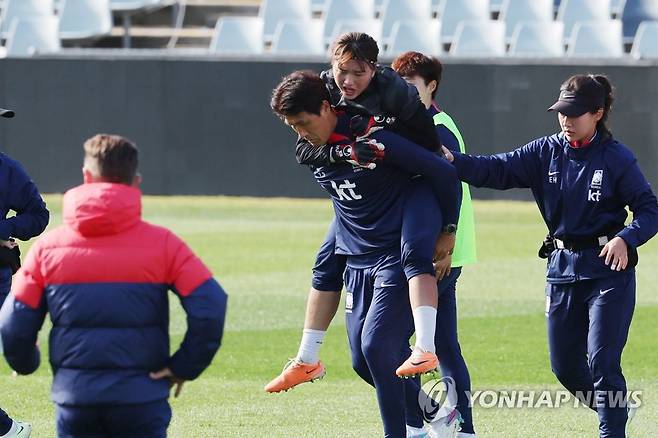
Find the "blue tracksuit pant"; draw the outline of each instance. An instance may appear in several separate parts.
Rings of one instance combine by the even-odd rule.
[[[435,339],[436,352],[439,360],[442,376],[452,378],[455,382],[458,398],[457,410],[461,413],[463,421],[461,431],[467,433],[474,433],[472,414],[468,395],[471,390],[470,376],[459,345],[457,327],[456,284],[461,272],[461,267],[451,268],[451,272],[438,283],[439,293]],[[418,392],[420,388],[420,378],[405,380],[405,385],[407,404],[407,424],[417,427],[422,427],[423,421],[418,400]]]
[[[627,411],[624,403],[618,403],[620,397],[625,400],[627,387],[621,368],[621,355],[626,342],[635,304],[635,272],[622,273],[604,278],[577,281],[573,283],[547,285],[547,318],[550,359],[553,372],[564,387],[598,413],[600,437],[624,438]]]
[[[399,253],[393,253],[376,257],[370,256],[349,257],[345,277],[346,299],[346,324],[353,368],[362,379],[375,387],[384,430],[384,436],[391,438],[404,438],[406,434],[405,402],[403,380],[396,376],[395,370],[409,355],[408,339],[413,332],[413,320],[409,301],[407,280],[400,264]]]
[[[171,409],[167,400],[160,400],[155,402],[133,405],[101,406],[72,406],[56,405],[56,421],[58,438],[165,438],[167,434],[167,428],[171,419]]]
[[[403,213],[401,233],[401,261],[407,280],[416,276],[428,273],[434,275],[433,260],[435,244],[439,236],[443,221],[441,210],[437,201],[434,197],[430,187],[423,178],[417,177],[412,180],[410,187],[407,191]]]
[[[4,268],[0,269],[0,308],[10,290],[11,286],[11,270]],[[0,408],[0,436],[6,434],[11,427],[12,423],[12,419],[7,415],[5,411]]]
[[[0,409],[0,436],[5,434],[9,431],[11,427],[13,422],[11,418],[8,416],[4,410]]]

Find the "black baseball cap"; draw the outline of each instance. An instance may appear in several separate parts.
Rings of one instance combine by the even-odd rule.
[[[604,107],[606,93],[604,87],[593,78],[590,77],[589,80],[579,87],[577,91],[569,90],[561,88],[559,98],[547,111],[557,111],[569,117],[578,117],[587,112],[595,111],[600,108]]]
[[[15,115],[14,111],[12,110],[0,108],[0,117],[9,118],[13,118]]]

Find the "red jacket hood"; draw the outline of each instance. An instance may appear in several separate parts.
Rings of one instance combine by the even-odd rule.
[[[141,191],[136,188],[122,184],[101,182],[84,184],[67,191],[63,200],[63,217],[64,223],[84,236],[89,237],[116,234],[132,227],[141,221]]]

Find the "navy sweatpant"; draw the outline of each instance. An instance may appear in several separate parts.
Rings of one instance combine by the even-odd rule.
[[[547,284],[547,318],[550,359],[553,372],[564,387],[598,413],[600,437],[624,437],[627,412],[625,404],[618,401],[626,398],[626,382],[621,370],[621,355],[626,342],[635,304],[635,272],[619,273],[606,278],[578,281],[572,284]]]
[[[441,231],[443,220],[440,206],[429,185],[423,178],[417,177],[412,180],[405,194],[405,202],[402,219],[401,238],[401,261],[407,280],[419,275],[429,273],[434,275],[433,260],[435,245]]]
[[[409,355],[408,339],[413,332],[413,323],[408,294],[408,284],[400,263],[399,252],[395,251],[393,253],[376,257],[361,256],[348,258],[348,265],[345,274],[346,302],[346,324],[353,368],[364,381],[375,387],[385,437],[394,438],[402,438],[406,437],[405,404],[403,380],[396,376],[395,370]]]
[[[167,429],[171,419],[171,409],[167,399],[154,402],[141,404],[109,406],[88,406],[90,407],[56,405],[56,422],[58,438],[165,438],[167,434]]]
[[[451,268],[451,272],[438,283],[439,293],[439,304],[437,310],[437,317],[435,337],[436,352],[439,359],[442,377],[451,377],[455,382],[458,398],[457,409],[461,415],[463,420],[461,431],[467,433],[474,433],[472,414],[468,395],[471,390],[470,377],[467,366],[463,357],[458,339],[457,323],[456,284],[461,272],[461,267]],[[405,380],[405,387],[407,403],[407,424],[417,427],[421,427],[423,422],[418,400],[418,393],[420,389],[420,378]]]
[[[3,435],[7,433],[10,429],[12,425],[13,421],[6,413],[5,411],[0,408],[0,435]]]
[[[6,268],[1,268],[0,271],[0,308],[4,302],[4,301],[10,290],[12,277],[11,276],[11,270]],[[0,435],[6,434],[10,429],[12,425],[13,420],[7,415],[5,411],[0,408]],[[1,344],[0,346],[0,354],[2,351]]]

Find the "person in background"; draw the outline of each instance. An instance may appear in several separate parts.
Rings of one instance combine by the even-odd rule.
[[[140,176],[137,172],[138,151],[135,145],[122,136],[100,134],[91,138],[84,144],[83,184],[68,191],[63,199],[63,225],[44,235],[32,247],[0,312],[0,332],[8,364],[20,374],[30,374],[40,366],[40,353],[35,341],[47,313],[52,321],[49,345],[49,358],[53,373],[52,398],[56,405],[57,434],[60,438],[97,436],[164,437],[171,418],[168,396],[172,385],[178,397],[185,381],[196,379],[210,364],[221,343],[225,318],[227,296],[208,269],[181,239],[169,230],[143,221],[141,215]],[[178,350],[170,355],[168,289],[178,297],[187,316],[187,331]]]
[[[442,375],[451,377],[455,382],[458,398],[456,408],[461,416],[462,422],[457,438],[475,437],[472,414],[468,395],[471,391],[470,375],[458,341],[456,299],[456,285],[464,265],[476,263],[475,233],[473,211],[469,188],[466,183],[462,183],[462,198],[454,251],[446,251],[448,255],[436,262],[439,296],[439,305],[437,309],[435,340]],[[433,119],[444,147],[452,151],[465,153],[465,142],[453,119],[436,104],[436,95],[441,82],[443,68],[439,60],[417,52],[406,52],[397,57],[392,63],[392,68],[410,83],[416,86],[421,100]],[[443,422],[434,421],[429,423],[430,427],[443,428],[447,425]],[[457,422],[449,425],[457,428]]]
[[[41,234],[45,229],[49,221],[49,212],[36,186],[19,163],[3,153],[0,153],[0,224],[0,306],[4,302],[11,288],[12,276],[20,266],[20,251],[14,239],[27,240]],[[31,433],[31,424],[13,420],[0,408],[0,438],[22,438],[29,437]],[[12,119],[15,115],[14,111],[0,108],[0,117]],[[16,215],[7,219],[8,211],[14,211]],[[0,354],[2,351],[2,343],[0,339]]]
[[[600,437],[625,437],[626,420],[635,413],[626,404],[627,387],[621,366],[621,356],[626,343],[634,310],[636,291],[635,268],[638,261],[637,248],[653,237],[658,230],[658,201],[630,149],[615,139],[607,124],[613,101],[612,85],[605,75],[580,74],[569,77],[561,86],[558,100],[548,110],[558,112],[559,133],[539,138],[511,152],[487,156],[471,156],[443,148],[462,180],[475,186],[499,189],[530,188],[549,232],[539,252],[540,257],[547,258],[546,310],[550,359],[553,373],[566,389],[598,414]],[[633,220],[626,226],[627,206],[633,214]]]

